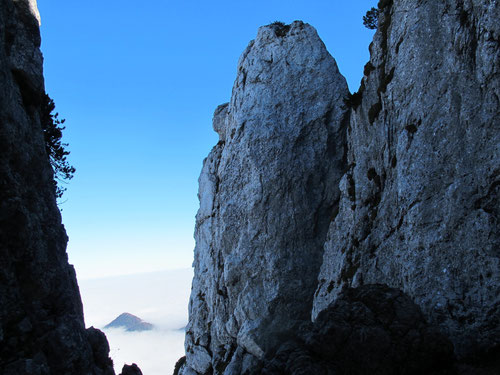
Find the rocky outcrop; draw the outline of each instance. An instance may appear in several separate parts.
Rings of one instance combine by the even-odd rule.
[[[110,348],[106,337],[104,333],[98,329],[91,327],[86,330],[86,332],[88,341],[92,349],[93,360],[97,368],[104,369],[103,373],[112,375],[114,372],[110,370],[113,368],[113,361],[109,357]],[[99,373],[99,371],[94,371],[95,373]]]
[[[407,293],[422,309],[426,317],[450,336],[460,357],[497,346],[500,342],[500,239],[499,229],[500,147],[500,4],[496,1],[383,1],[378,30],[370,47],[371,55],[360,90],[362,102],[353,109],[348,134],[348,170],[340,183],[341,201],[336,219],[330,226],[313,313],[314,318],[336,298],[344,287],[375,283],[386,283]]]
[[[120,375],[143,375],[142,372],[138,366],[134,363],[131,365],[127,365],[125,364],[122,369],[122,371]]]
[[[359,92],[347,95],[344,80],[311,27],[296,21],[289,26],[277,23],[264,27],[242,55],[230,103],[216,109],[213,125],[221,139],[205,161],[200,179],[200,205],[196,228],[195,271],[186,338],[186,359],[180,374],[244,374],[264,368],[272,372],[272,361],[291,369],[305,358],[311,366],[327,373],[355,371],[353,366],[340,363],[330,350],[349,350],[334,340],[348,329],[348,345],[363,347],[352,334],[361,334],[366,325],[386,336],[386,352],[368,346],[365,353],[380,353],[363,367],[378,366],[386,353],[397,363],[419,364],[418,355],[441,355],[451,362],[451,347],[461,363],[449,371],[477,373],[464,362],[492,358],[499,354],[500,322],[500,236],[499,232],[500,148],[500,4],[496,1],[383,0],[379,2],[379,21]],[[405,330],[414,325],[419,333],[410,337],[392,330],[375,311],[399,307],[385,302],[375,284],[389,284],[389,294],[406,305],[414,302]],[[345,289],[355,287],[369,294],[361,299]],[[315,352],[313,340],[325,340],[328,347]],[[382,373],[406,373],[381,364]],[[286,345],[297,341],[308,344],[299,348]],[[427,372],[418,367],[414,372],[408,364],[407,373]],[[365,319],[368,315],[376,317],[371,326]],[[321,329],[333,326],[333,336]],[[441,371],[435,361],[430,370]],[[308,373],[304,367],[294,373]],[[493,374],[498,364],[490,366]]]
[[[453,346],[449,340],[434,327],[428,325],[417,305],[406,295],[400,291],[383,285],[365,285],[354,289],[349,288],[342,291],[336,301],[321,312],[314,323],[305,322],[293,339],[285,342],[264,362],[262,368],[258,367],[252,370],[253,374],[273,375],[284,374],[294,375],[303,374],[325,375],[332,374],[373,375],[377,374],[390,375],[453,374]]]
[[[190,303],[190,316],[186,337],[187,365],[182,373],[197,372],[236,373],[234,369],[249,367],[299,323],[309,317],[326,234],[331,214],[339,198],[338,182],[343,172],[344,130],[348,120],[342,100],[348,93],[345,79],[339,74],[336,64],[312,27],[300,21],[287,26],[276,24],[260,28],[256,39],[249,44],[239,60],[238,71],[230,103],[217,107],[213,124],[221,139],[205,161],[199,181],[200,208],[196,218],[195,274]]]
[[[53,181],[53,175],[45,149],[44,138],[40,121],[40,105],[44,90],[40,44],[39,21],[34,0],[0,0],[0,281],[0,373],[5,375],[24,374],[114,374],[106,338],[100,331],[93,329],[85,330],[81,301],[73,267],[68,264],[66,249],[67,238],[56,203]]]

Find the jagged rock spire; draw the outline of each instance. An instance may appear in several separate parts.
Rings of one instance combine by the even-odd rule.
[[[260,28],[256,39],[250,43],[241,56],[230,102],[217,108],[213,123],[221,139],[205,161],[199,181],[200,206],[196,225],[195,274],[190,304],[190,316],[186,339],[187,365],[183,371],[195,371],[201,374],[212,368],[218,374],[226,368],[236,373],[276,345],[282,335],[289,335],[300,321],[309,317],[319,268],[322,260],[323,246],[331,215],[339,196],[338,183],[343,171],[344,132],[348,119],[342,102],[348,91],[346,82],[312,26],[296,21],[290,25],[274,24]]]

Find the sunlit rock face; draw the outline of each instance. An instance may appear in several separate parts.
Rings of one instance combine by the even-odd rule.
[[[38,22],[39,26],[41,25],[41,19],[37,4],[37,0],[16,0],[21,3],[23,2],[27,4],[32,15]]]
[[[341,196],[339,213],[330,227],[313,312],[314,317],[336,299],[343,287],[381,282],[403,290],[420,306],[427,317],[449,335],[459,357],[498,346],[500,338],[500,238],[499,234],[500,142],[500,3],[496,1],[401,1],[386,1],[372,45],[370,62],[365,68],[361,105],[353,110],[348,131],[348,170],[340,182]]]
[[[255,40],[251,42],[241,56],[230,102],[217,108],[213,123],[221,139],[205,160],[199,182],[200,207],[196,220],[195,275],[190,303],[190,315],[186,338],[187,365],[182,373],[238,373],[249,367],[284,336],[289,335],[300,321],[309,319],[328,225],[339,196],[338,183],[343,171],[344,132],[348,119],[342,100],[348,93],[346,81],[339,73],[335,62],[312,27],[301,22],[294,22],[290,26],[272,25],[261,27]]]
[[[82,307],[73,267],[68,264],[66,249],[67,238],[56,203],[53,185],[53,175],[46,152],[40,120],[41,111],[40,104],[44,90],[38,21],[29,6],[36,2],[7,0],[0,0],[0,373],[4,375],[25,374],[113,374],[112,363],[108,357],[109,347],[103,333],[95,329],[85,330]]]
[[[500,202],[500,3],[496,1],[460,1],[384,0],[379,2],[379,21],[359,93],[346,101],[348,115],[341,109],[347,93],[344,80],[311,27],[295,21],[290,27],[278,24],[263,27],[241,57],[231,102],[216,109],[213,125],[221,139],[205,161],[200,180],[200,205],[196,228],[195,271],[186,339],[187,362],[180,371],[184,374],[282,373],[285,364],[290,374],[306,374],[308,363],[322,373],[372,374],[369,366],[355,367],[332,359],[330,342],[338,335],[322,329],[331,323],[323,317],[341,315],[352,319],[352,331],[364,335],[364,310],[357,309],[358,299],[345,298],[348,288],[359,288],[370,302],[372,311],[382,311],[393,303],[377,297],[385,289],[399,301],[413,301],[420,315],[428,354],[442,353],[449,368],[428,368],[435,373],[474,374],[473,366],[490,369],[483,373],[498,373],[498,356],[500,340]],[[408,337],[396,325],[387,344],[395,348]],[[418,367],[406,368],[387,366],[383,373],[423,373]],[[411,345],[405,355],[418,360],[423,351]],[[385,359],[382,350],[371,365]]]

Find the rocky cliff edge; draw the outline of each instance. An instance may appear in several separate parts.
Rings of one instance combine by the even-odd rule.
[[[45,92],[42,71],[42,56],[40,50],[39,18],[35,0],[0,0],[0,264],[0,373],[4,375],[93,374],[97,375],[114,374],[107,341],[103,333],[93,328],[85,330],[82,305],[73,267],[68,264],[66,249],[67,238],[56,202],[52,171],[46,151],[40,119],[41,115],[41,99]]]
[[[309,373],[301,364],[309,363],[320,373],[441,373],[495,373],[490,361],[499,350],[500,284],[499,262],[500,116],[500,6],[498,1],[458,1],[386,0],[378,2],[379,22],[359,91],[348,95],[345,81],[312,27],[297,21],[289,25],[277,23],[262,28],[241,56],[230,103],[217,107],[213,124],[221,139],[204,162],[199,182],[200,207],[196,225],[195,271],[186,338],[186,361],[179,370],[181,374]],[[380,340],[416,340],[392,354],[395,358],[415,358],[398,363],[425,363],[422,356],[441,357],[432,367],[359,367],[334,360],[338,350],[345,350],[330,333],[351,331]],[[368,296],[374,314],[368,323],[359,295]],[[332,317],[359,322],[329,329]],[[416,305],[382,301],[400,294]],[[356,356],[372,355],[377,348],[360,345]],[[401,319],[405,322],[397,328],[385,324],[386,319]],[[420,314],[413,330],[400,328]],[[428,344],[425,349],[416,349],[422,340]]]

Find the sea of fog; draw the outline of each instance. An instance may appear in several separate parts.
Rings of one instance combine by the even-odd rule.
[[[141,369],[144,375],[172,374],[176,362],[184,353],[184,328],[187,324],[188,314],[188,302],[193,274],[192,269],[182,269],[142,274],[83,280],[79,282],[84,308],[86,327],[94,326],[104,331],[110,344],[110,355],[114,362],[116,374],[120,373],[124,363],[137,363]],[[130,313],[137,316],[146,321],[155,325],[155,329],[151,331],[135,332],[127,332],[122,329],[104,329],[103,327],[124,312]]]

